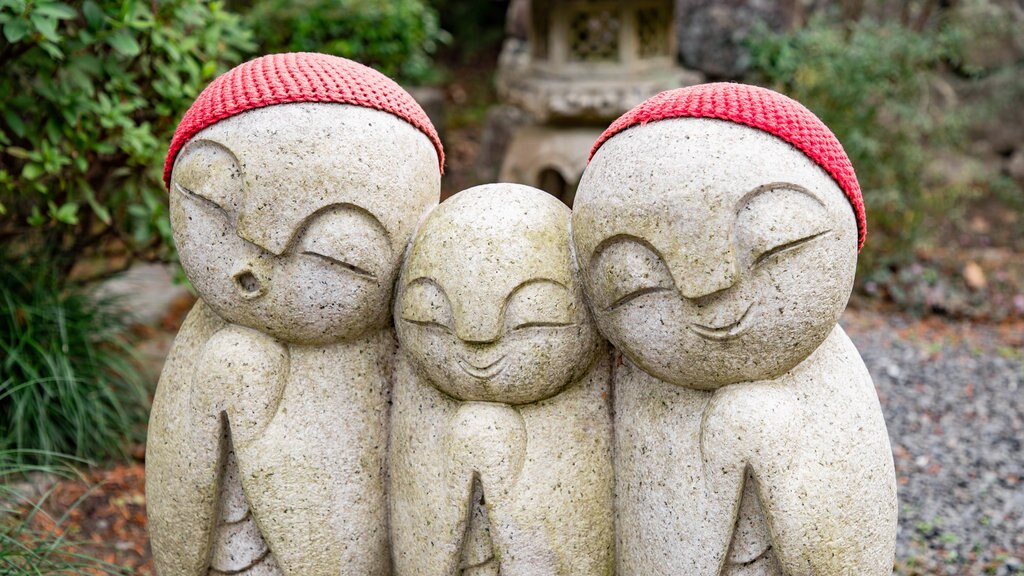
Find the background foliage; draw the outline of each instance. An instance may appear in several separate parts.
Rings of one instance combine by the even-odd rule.
[[[51,453],[63,453],[92,459],[120,455],[132,441],[139,441],[148,408],[147,388],[132,355],[125,327],[128,320],[113,302],[99,299],[76,285],[61,286],[59,271],[40,265],[41,259],[16,259],[7,254],[0,254],[0,266],[5,270],[0,289],[0,450],[9,457],[30,458],[47,462]]]
[[[324,52],[352,59],[372,67],[404,84],[422,84],[437,81],[439,76],[431,58],[440,44],[448,41],[448,36],[440,27],[437,11],[425,0],[256,0],[247,10],[245,19],[252,27],[261,52],[304,51]]]
[[[88,0],[71,4],[49,0],[0,0],[0,92],[3,96],[0,141],[0,243],[37,239],[56,253],[78,255],[101,242],[116,236],[133,255],[166,256],[171,243],[160,171],[170,137],[180,117],[201,89],[217,74],[236,64],[255,47],[239,17],[224,10],[220,3],[197,0]]]
[[[865,18],[842,28],[819,19],[794,32],[779,34],[763,33],[750,42],[754,79],[796,99],[816,113],[838,136],[857,170],[868,213],[869,240],[860,259],[862,270],[869,272],[890,265],[899,265],[910,260],[928,216],[946,212],[958,199],[959,190],[932,189],[924,176],[929,159],[944,147],[955,145],[959,132],[959,117],[941,108],[931,85],[939,68],[956,57],[956,35],[948,31],[918,31],[896,24],[880,24]]]

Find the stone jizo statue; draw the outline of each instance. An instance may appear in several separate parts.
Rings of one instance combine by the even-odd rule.
[[[386,460],[389,384],[395,345],[390,323],[391,294],[405,248],[422,214],[438,202],[442,151],[433,126],[410,96],[385,76],[354,62],[320,54],[281,54],[255,59],[216,79],[198,98],[179,125],[167,159],[165,178],[170,194],[172,227],[184,270],[200,296],[176,340],[159,383],[150,424],[147,458],[148,509],[156,568],[162,576],[228,574],[309,576],[390,575],[387,519]]]
[[[569,247],[569,209],[551,195],[522,185],[496,184],[465,190],[435,208],[417,233],[404,264],[395,303],[395,322],[400,346],[391,437],[391,524],[396,575],[408,576],[470,574],[598,576],[613,572],[610,358],[590,319]]]
[[[852,166],[834,135],[805,107],[771,90],[723,82],[660,93],[617,120],[597,142],[575,199],[572,231],[581,272],[599,329],[625,357],[614,373],[618,575],[625,576],[751,574],[888,576],[893,567],[897,506],[893,461],[878,398],[861,358],[837,322],[852,289],[857,255],[865,236],[864,206]]]

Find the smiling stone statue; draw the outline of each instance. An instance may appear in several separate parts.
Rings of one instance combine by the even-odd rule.
[[[433,576],[499,574],[506,576],[608,575],[613,570],[611,423],[609,400],[610,370],[606,344],[598,337],[586,307],[569,246],[569,210],[552,196],[533,188],[499,183],[463,191],[434,209],[415,237],[401,275],[395,307],[395,321],[401,349],[395,382],[391,445],[392,529],[396,574],[407,576]]]
[[[219,77],[200,95],[178,127],[167,159],[165,178],[170,190],[171,221],[183,268],[201,297],[178,335],[163,372],[154,402],[147,448],[147,501],[156,568],[162,576],[199,576],[224,574],[318,576],[390,574],[385,486],[389,383],[395,344],[390,323],[391,293],[405,247],[423,213],[438,202],[442,151],[432,125],[412,98],[387,77],[354,62],[319,54],[279,54],[252,60]]]
[[[692,575],[890,575],[894,556],[897,505],[893,460],[877,396],[862,359],[837,322],[852,289],[857,255],[865,234],[863,204],[852,166],[835,137],[808,109],[773,91],[736,84],[710,84],[661,93],[617,120],[598,141],[576,196],[572,230],[580,267],[599,329],[626,357],[615,373],[615,447],[617,472],[618,572],[621,576]]]

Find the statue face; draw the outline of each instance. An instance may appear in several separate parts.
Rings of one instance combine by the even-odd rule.
[[[426,136],[397,117],[375,110],[347,105],[302,103],[280,105],[249,111],[208,127],[189,141],[176,160],[171,179],[171,223],[183,268],[204,301],[225,320],[261,331],[287,342],[317,344],[346,340],[387,324],[391,292],[404,249],[422,213],[438,201],[440,181],[436,152]]]
[[[569,211],[562,203],[542,191],[510,183],[471,188],[442,203],[428,218],[413,241],[401,278],[395,308],[396,328],[401,345],[412,361],[437,387],[457,399],[522,404],[550,398],[580,376],[593,360],[598,340],[586,308],[569,247]]]
[[[671,119],[629,129],[606,141],[592,160],[577,191],[573,219],[573,234],[581,271],[600,331],[643,370],[665,381],[692,388],[712,389],[736,382],[775,378],[794,367],[814,351],[832,330],[852,290],[857,254],[857,229],[854,214],[844,193],[825,171],[788,143],[761,131],[725,121],[702,119]]]

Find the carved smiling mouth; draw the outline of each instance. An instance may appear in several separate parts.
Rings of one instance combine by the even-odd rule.
[[[505,356],[503,355],[493,362],[485,366],[477,366],[462,358],[457,361],[462,370],[474,378],[483,380],[491,378],[497,375],[502,371],[504,367],[501,363]]]
[[[746,331],[751,325],[750,319],[752,316],[753,303],[751,303],[738,320],[726,325],[718,327],[714,327],[706,326],[694,323],[690,324],[689,328],[700,336],[706,339],[716,341],[724,341],[738,337]]]

